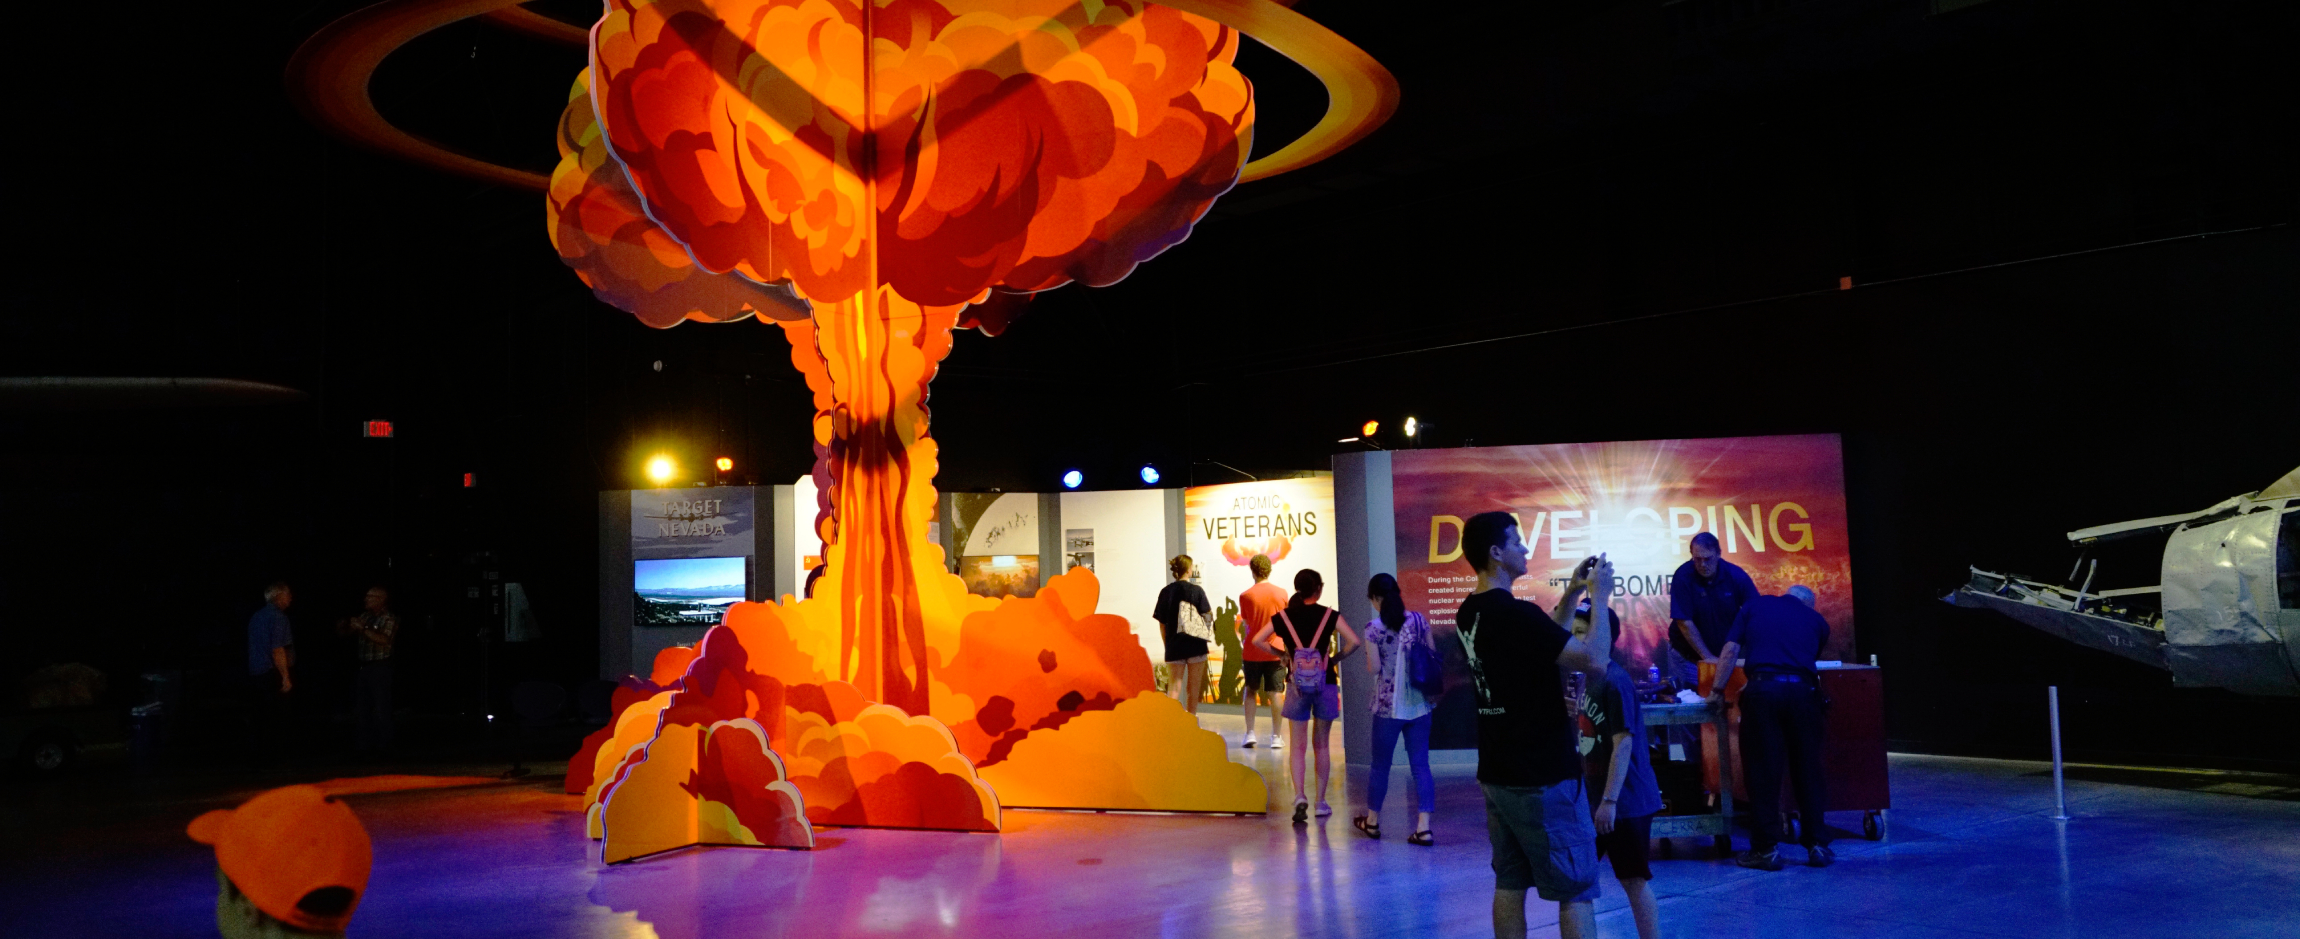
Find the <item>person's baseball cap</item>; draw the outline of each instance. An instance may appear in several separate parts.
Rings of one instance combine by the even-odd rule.
[[[373,860],[370,838],[348,806],[332,800],[315,787],[299,785],[263,792],[236,809],[210,811],[193,820],[186,830],[195,841],[215,846],[219,868],[259,910],[296,928],[319,932],[343,932],[363,895]]]

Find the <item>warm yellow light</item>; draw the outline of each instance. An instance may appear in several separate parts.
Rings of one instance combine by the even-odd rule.
[[[677,473],[675,462],[667,455],[658,455],[651,458],[646,465],[646,473],[651,480],[658,484],[669,483]]]
[[[1378,421],[1369,420],[1362,425],[1362,436],[1367,437],[1372,437],[1376,435],[1380,426]]]
[[[732,459],[728,457],[723,456],[716,459],[715,465],[718,471],[723,472],[730,471],[734,465]]]

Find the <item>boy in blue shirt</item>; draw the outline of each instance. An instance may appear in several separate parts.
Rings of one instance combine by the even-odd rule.
[[[1617,641],[1602,684],[1589,689],[1579,709],[1585,774],[1592,797],[1598,855],[1608,858],[1628,900],[1641,939],[1659,939],[1657,900],[1650,885],[1649,849],[1652,820],[1664,806],[1650,760],[1649,740],[1633,678],[1620,663],[1624,652]],[[1573,629],[1576,636],[1586,636],[1591,627],[1586,601],[1575,613]],[[1622,622],[1618,611],[1613,611],[1613,623]]]

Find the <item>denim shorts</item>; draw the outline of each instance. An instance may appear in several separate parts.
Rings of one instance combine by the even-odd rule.
[[[1552,901],[1594,901],[1599,895],[1594,826],[1583,780],[1570,779],[1545,787],[1517,787],[1483,784],[1496,890],[1536,889],[1542,899]]]
[[[1281,708],[1281,718],[1292,721],[1308,721],[1314,715],[1316,719],[1330,721],[1339,719],[1339,702],[1338,689],[1333,683],[1326,683],[1317,693],[1307,693],[1296,687],[1288,687]]]

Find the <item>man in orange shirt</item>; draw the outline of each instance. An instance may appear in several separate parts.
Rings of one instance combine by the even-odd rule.
[[[1285,680],[1285,670],[1279,659],[1257,643],[1245,641],[1241,656],[1243,663],[1242,713],[1245,721],[1245,735],[1241,746],[1249,748],[1256,746],[1254,730],[1257,698],[1263,705],[1273,708],[1273,729],[1267,745],[1272,749],[1280,746],[1274,696],[1281,691]],[[1290,599],[1284,588],[1266,582],[1274,564],[1267,555],[1257,554],[1249,560],[1249,567],[1255,583],[1237,597],[1240,637],[1257,635],[1269,622],[1273,614],[1285,609]]]

